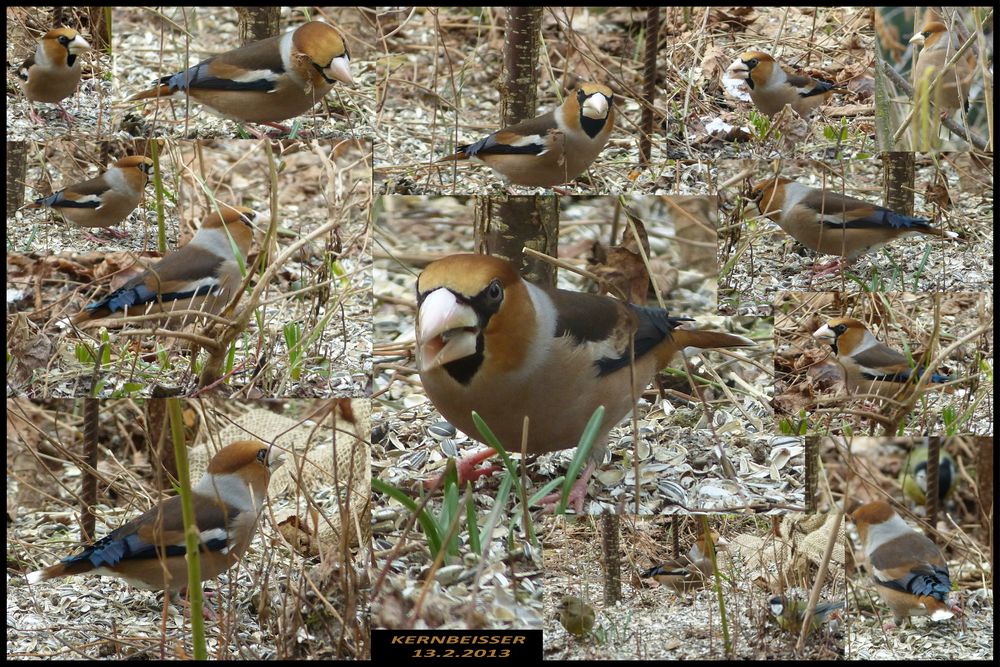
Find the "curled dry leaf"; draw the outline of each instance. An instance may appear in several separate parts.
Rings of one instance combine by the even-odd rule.
[[[7,331],[8,345],[8,352],[13,363],[7,365],[13,372],[8,374],[9,388],[22,386],[29,383],[35,371],[46,367],[53,355],[53,346],[49,337],[44,335],[40,327],[32,322],[22,313],[18,313],[15,318],[13,326]]]

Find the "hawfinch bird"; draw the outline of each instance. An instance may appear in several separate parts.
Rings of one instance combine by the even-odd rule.
[[[272,472],[283,462],[276,451],[257,441],[237,441],[221,449],[210,462],[206,473],[192,489],[194,513],[200,542],[201,580],[213,579],[233,566],[248,548],[254,534]],[[27,575],[30,584],[58,577],[87,574],[121,577],[140,589],[176,591],[187,586],[186,545],[180,495],[166,500],[97,541],[85,547],[83,551],[60,562]]]
[[[560,622],[566,631],[577,637],[582,637],[586,635],[592,630],[595,620],[595,611],[592,607],[576,596],[564,595],[558,609]]]
[[[36,199],[28,208],[49,208],[60,212],[67,221],[79,227],[95,227],[104,228],[120,223],[139,205],[144,189],[153,170],[153,162],[150,158],[141,156],[130,156],[119,160],[104,173],[92,179],[71,185],[47,197]]]
[[[839,85],[805,76],[791,73],[778,63],[768,54],[756,51],[750,51],[742,54],[730,65],[727,71],[729,78],[745,80],[751,99],[756,107],[767,116],[772,117],[779,113],[787,104],[801,116],[806,117],[829,100],[833,93],[842,89]]]
[[[634,390],[638,395],[677,352],[687,347],[710,348],[754,345],[750,339],[724,333],[679,328],[688,318],[673,318],[664,310],[634,306],[609,297],[537,286],[522,279],[515,268],[502,258],[461,253],[430,263],[417,279],[417,341],[420,376],[427,395],[445,418],[472,438],[481,439],[470,414],[475,410],[503,443],[517,451],[521,443],[523,418],[530,417],[526,452],[536,454],[574,447],[595,410],[603,405],[605,410],[587,467],[571,493],[571,504],[581,513],[588,479],[603,454],[608,433],[634,406],[630,384],[630,340],[634,340]],[[474,466],[495,453],[488,449],[459,463],[460,479],[475,479]],[[554,504],[557,493],[542,502]]]
[[[930,227],[928,219],[907,216],[873,204],[827,190],[808,187],[784,178],[771,178],[754,185],[750,194],[762,213],[776,223],[784,231],[806,247],[820,253],[841,256],[841,260],[817,269],[817,273],[825,273],[851,263],[859,257],[897,238],[921,234],[951,239],[958,238],[958,234]]]
[[[776,621],[781,628],[787,631],[798,635],[801,631],[808,605],[807,601],[796,598],[788,598],[784,596],[773,596],[769,602],[769,608]],[[829,617],[845,607],[845,601],[837,602],[819,602],[816,606],[809,627],[808,635],[814,633]]]
[[[927,505],[928,473],[928,446],[924,445],[911,451],[904,462],[899,474],[899,482],[905,495],[915,503],[921,505]],[[940,501],[945,500],[954,490],[958,482],[957,466],[950,454],[941,448],[938,466],[938,497]]]
[[[675,590],[681,592],[692,590],[703,587],[710,579],[713,573],[711,558],[708,552],[705,535],[701,534],[685,556],[648,569],[641,573],[641,578],[653,578],[663,585],[669,586]],[[711,536],[716,551],[725,550],[728,543],[717,534],[713,532]]]
[[[880,597],[891,608],[897,624],[907,616],[928,615],[935,621],[947,620],[953,616],[955,609],[949,601],[951,585],[947,563],[938,547],[926,536],[912,529],[887,502],[877,501],[863,505],[852,513],[852,517],[857,527],[866,559]]]
[[[37,46],[35,53],[26,60],[17,70],[16,74],[26,98],[32,102],[41,102],[57,104],[64,118],[70,123],[73,119],[60,104],[62,100],[73,94],[81,78],[81,65],[78,56],[90,49],[89,43],[72,28],[60,27],[47,32]],[[31,105],[30,117],[37,122],[43,122]]]
[[[831,320],[815,331],[813,336],[828,342],[844,372],[845,382],[848,392],[858,394],[868,394],[884,397],[905,396],[916,384],[925,370],[922,366],[915,371],[914,366],[907,356],[879,342],[860,321],[848,318],[837,318]],[[949,382],[952,378],[934,372],[930,377],[929,384],[941,384]]]
[[[561,106],[545,114],[500,130],[475,143],[458,147],[456,152],[441,161],[473,159],[489,166],[513,184],[532,187],[550,187],[568,183],[583,173],[593,162],[606,145],[615,123],[614,96],[608,87],[596,84],[583,84],[566,98]]]
[[[926,86],[930,85],[962,45],[956,33],[948,30],[945,24],[937,20],[928,20],[920,31],[910,39],[910,43],[922,45],[922,49],[917,59],[915,67],[915,91],[921,91],[921,85]],[[976,61],[973,51],[968,51],[966,56],[960,58],[950,70],[944,74],[930,96],[931,103],[940,111],[947,114],[962,107],[967,107],[969,91],[976,68]],[[919,92],[915,96],[915,102],[919,104],[916,98],[920,97]]]
[[[73,324],[86,324],[95,320],[178,310],[201,310],[217,314],[229,303],[243,279],[241,264],[245,264],[254,233],[254,223],[260,215],[248,208],[220,205],[220,212],[214,212],[207,217],[191,240],[184,246],[166,255],[157,263],[103,299],[87,305],[73,320]],[[240,257],[236,257],[233,243]]]
[[[252,43],[207,59],[183,72],[161,78],[157,86],[132,95],[128,101],[159,98],[184,93],[219,115],[239,122],[267,124],[288,131],[275,123],[301,115],[317,104],[332,88],[336,80],[349,85],[353,82],[349,66],[349,56],[342,38],[334,27],[319,21],[311,21],[281,35]]]

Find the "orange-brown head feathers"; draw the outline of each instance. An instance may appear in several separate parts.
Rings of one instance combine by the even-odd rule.
[[[833,348],[836,354],[849,356],[861,345],[868,331],[864,324],[858,320],[851,318],[835,318],[830,320],[813,334],[816,338],[827,340]]]
[[[303,73],[307,72],[314,86],[319,87],[331,85],[336,81],[351,85],[353,81],[349,66],[349,56],[341,36],[334,27],[320,21],[311,21],[295,29],[292,40],[295,51],[304,55],[309,61],[308,65],[302,68]]]
[[[534,329],[535,315],[527,287],[512,264],[500,258],[471,254],[459,254],[446,257],[427,266],[418,278],[417,287],[419,305],[417,334],[422,372],[448,363],[479,358],[476,367],[485,360],[501,371],[517,367],[525,357],[529,344],[528,337]]]
[[[147,174],[151,173],[154,165],[153,161],[150,157],[135,155],[137,156],[127,156],[115,162],[114,166],[121,168],[138,168],[147,173]]]
[[[944,23],[938,20],[928,20],[924,25],[920,32],[916,33],[908,42],[913,43],[921,44],[926,48],[930,47],[947,32],[947,28]]]
[[[858,524],[873,525],[881,524],[890,519],[896,514],[895,510],[886,502],[882,501],[874,501],[861,506],[854,511],[851,516],[854,522]]]
[[[783,202],[783,192],[784,186],[792,182],[788,179],[780,177],[773,177],[759,182],[753,185],[751,191],[751,198],[758,206],[762,214],[766,215],[780,210]]]
[[[55,50],[62,50],[74,55],[88,51],[91,47],[76,30],[66,27],[61,27],[48,31],[43,38],[43,42],[50,42]]]
[[[766,53],[758,51],[748,51],[739,55],[729,67],[728,72],[733,78],[745,80],[751,91],[757,86],[764,86],[771,77],[772,69],[777,66],[773,57]]]
[[[420,275],[417,282],[418,295],[430,292],[440,287],[445,287],[468,298],[473,297],[494,280],[498,280],[502,287],[508,288],[522,279],[510,262],[494,256],[471,254],[454,254],[429,264]]]
[[[275,449],[255,440],[233,442],[220,450],[211,460],[207,469],[205,478],[215,478],[215,484],[219,483],[217,478],[233,475],[240,478],[253,489],[256,496],[262,498],[266,490],[272,472],[283,463],[283,459]],[[199,486],[205,483],[203,479]]]

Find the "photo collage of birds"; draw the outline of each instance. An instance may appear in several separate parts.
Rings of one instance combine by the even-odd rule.
[[[596,660],[993,660],[993,11],[991,7],[23,7],[7,6],[7,659],[336,660],[418,663]]]

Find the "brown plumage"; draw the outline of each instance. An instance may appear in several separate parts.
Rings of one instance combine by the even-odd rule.
[[[78,227],[105,228],[121,223],[140,203],[144,189],[153,170],[153,160],[143,156],[128,156],[117,161],[105,172],[94,178],[67,186],[49,196],[37,199],[26,208],[49,208],[60,212],[67,221]]]
[[[661,584],[680,592],[690,591],[706,586],[713,572],[711,558],[707,547],[705,535],[701,534],[686,555],[679,558],[659,564],[642,572],[641,577],[654,579]],[[727,548],[728,543],[716,533],[712,531],[711,538],[717,552]]]
[[[252,43],[210,58],[181,73],[163,77],[156,86],[132,95],[128,101],[158,98],[183,93],[220,115],[241,122],[272,124],[301,115],[317,104],[333,87],[336,81],[349,84],[353,82],[349,67],[349,57],[343,40],[334,27],[319,21],[312,21],[284,34]]]
[[[825,254],[841,256],[844,260],[835,264],[840,268],[894,240],[909,236],[923,235],[956,240],[959,236],[953,232],[932,227],[928,219],[904,214],[829,190],[809,187],[782,177],[775,177],[759,182],[752,187],[751,196],[762,213],[776,223],[785,232],[810,249]]]
[[[581,86],[568,95],[561,106],[545,114],[502,129],[475,143],[458,147],[455,153],[440,160],[476,159],[490,167],[514,184],[532,187],[550,187],[568,183],[583,173],[594,161],[606,145],[615,124],[614,94],[607,86],[587,83]]]
[[[915,103],[921,105],[923,97],[920,91],[926,90],[957,52],[961,44],[956,34],[948,29],[946,25],[935,17],[930,16],[921,30],[911,38],[910,43],[923,46],[916,63],[914,75],[916,95]],[[930,93],[929,100],[938,111],[947,113],[967,105],[968,95],[976,69],[975,49],[968,51],[944,74]]]
[[[90,46],[83,37],[69,27],[60,27],[47,32],[39,43],[34,54],[25,60],[16,72],[22,90],[29,101],[57,104],[66,121],[73,121],[72,117],[61,107],[61,101],[74,93],[80,81],[82,72],[79,56],[89,50]],[[43,122],[32,106],[30,112],[32,119],[38,122]]]
[[[195,522],[198,530],[202,581],[214,578],[234,565],[247,549],[253,537],[272,471],[283,463],[277,452],[257,440],[235,441],[221,449],[212,459],[204,476],[191,488]],[[62,561],[29,574],[27,580],[32,584],[58,577],[85,574],[121,577],[137,588],[155,590],[177,590],[188,585],[185,535],[180,496],[173,496]]]
[[[947,564],[940,550],[929,538],[911,528],[887,502],[878,501],[865,504],[853,512],[852,517],[857,527],[869,569],[874,579],[876,589],[883,601],[890,607],[897,622],[911,615],[928,615],[935,621],[946,620],[954,615],[949,599],[951,583]]]
[[[417,280],[418,304],[417,338],[421,379],[426,392],[444,417],[471,437],[480,438],[469,413],[475,409],[505,445],[518,449],[524,415],[531,419],[526,451],[537,454],[576,446],[588,420],[601,404],[606,410],[592,452],[594,461],[602,456],[608,432],[634,407],[632,393],[639,394],[682,348],[747,347],[754,342],[737,335],[680,328],[689,318],[673,318],[664,310],[630,305],[610,297],[539,287],[522,279],[509,261],[482,255],[453,255],[428,265]],[[635,385],[630,387],[630,341],[634,339]]]
[[[746,82],[751,99],[756,107],[763,113],[769,116],[777,115],[787,104],[800,115],[806,117],[821,106],[828,103],[833,93],[842,91],[842,86],[788,71],[769,54],[758,51],[749,51],[740,55],[730,66],[727,72],[731,78],[740,79]]]
[[[73,320],[74,324],[87,325],[104,318],[180,310],[201,310],[217,314],[227,305],[244,277],[231,243],[231,237],[244,264],[253,239],[254,227],[259,215],[249,208],[220,205],[220,210],[207,216],[196,234],[186,245],[168,254],[157,263],[102,300],[89,304]]]

